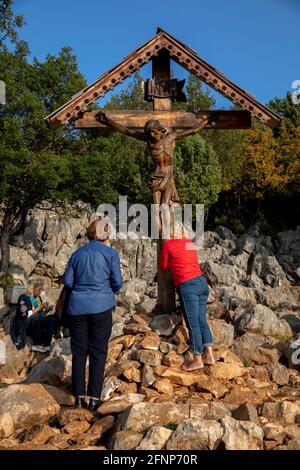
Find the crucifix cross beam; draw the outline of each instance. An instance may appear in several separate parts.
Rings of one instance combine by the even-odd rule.
[[[186,129],[195,126],[208,118],[213,117],[208,122],[205,128],[210,129],[247,129],[251,128],[251,114],[247,111],[202,111],[194,112],[190,111],[166,110],[147,111],[145,110],[107,110],[105,112],[108,118],[131,129],[143,129],[146,122],[151,119],[159,120],[162,125],[174,129]],[[102,128],[106,127],[97,117],[99,110],[95,110],[88,112],[84,112],[75,122],[75,127],[79,129],[83,129]]]

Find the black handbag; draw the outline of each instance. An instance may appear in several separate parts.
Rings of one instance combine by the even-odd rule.
[[[69,318],[67,310],[71,291],[70,289],[64,286],[62,290],[56,303],[55,310],[55,315],[58,321],[60,326],[68,328],[69,324]]]

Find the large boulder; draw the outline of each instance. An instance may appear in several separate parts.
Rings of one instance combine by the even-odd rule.
[[[179,423],[185,419],[189,418],[189,405],[177,405],[173,403],[156,403],[142,402],[134,404],[129,408],[119,415],[117,423],[117,429],[123,429],[139,431],[158,424],[162,425],[170,423]]]
[[[135,305],[140,304],[145,294],[147,284],[145,280],[137,279],[126,281],[123,285],[117,299],[118,300],[118,304],[128,309],[128,310],[133,309]]]
[[[262,449],[263,441],[264,434],[262,429],[256,424],[250,421],[238,421],[231,417],[227,416],[220,421],[224,429],[223,442],[226,450],[258,450]]]
[[[35,426],[46,423],[54,416],[59,413],[60,406],[50,393],[40,384],[33,384],[29,385],[11,385],[0,392],[0,437],[8,437],[25,429],[29,430]]]
[[[235,284],[238,284],[240,280],[246,277],[245,272],[236,266],[223,263],[224,264],[214,262],[214,261],[209,260],[201,264],[202,268],[204,272],[211,281],[219,285],[231,286]]]
[[[20,284],[26,285],[27,282],[30,276],[34,271],[35,266],[37,261],[35,257],[30,254],[27,250],[16,246],[10,246],[10,260],[8,269],[8,273],[15,283]]]
[[[288,323],[284,320],[279,320],[274,312],[266,306],[260,304],[248,308],[239,316],[235,322],[235,327],[238,333],[243,334],[241,333],[249,332],[261,334],[267,336],[271,336],[279,339],[283,339],[287,340],[292,337],[292,332]]]
[[[83,243],[87,227],[91,219],[91,210],[88,205],[78,204],[75,210],[72,208],[66,211],[58,208],[54,208],[46,203],[44,208],[35,208],[29,211],[25,223],[24,232],[21,236],[15,237],[14,244],[26,250],[28,254],[34,258],[35,262],[34,273],[39,275],[53,277],[62,276],[71,253]]]
[[[171,335],[172,331],[174,330],[175,326],[181,322],[181,316],[176,314],[168,315],[170,314],[164,314],[162,315],[157,315],[150,323],[150,327],[151,327],[153,331],[162,336],[167,336]]]
[[[148,431],[136,449],[137,450],[160,450],[164,448],[169,438],[172,433],[172,430],[162,426],[152,426]]]
[[[213,337],[214,343],[216,345],[221,345],[227,347],[233,346],[232,345],[234,341],[234,326],[225,322],[224,320],[220,320],[216,319],[218,320],[213,320],[209,321],[209,325],[211,329]]]
[[[61,355],[57,357],[52,357],[50,356],[40,363],[35,366],[31,371],[28,376],[26,380],[26,384],[41,383],[46,383],[50,385],[60,385],[58,384],[70,385],[71,379],[71,371],[72,365],[70,357]]]
[[[217,448],[221,441],[224,432],[221,424],[214,420],[192,419],[188,419],[181,422],[173,433],[167,443],[167,450],[213,450]]]
[[[281,347],[283,348],[283,345],[273,338],[254,333],[248,333],[248,332],[235,339],[234,343],[232,347],[232,351],[241,359],[245,361],[253,362],[257,364],[276,364],[279,360],[282,354]]]
[[[117,240],[112,240],[112,246],[119,252],[123,276],[125,281],[136,278],[150,282],[154,281],[157,269],[157,247],[156,242],[150,239],[130,240],[115,239]]]

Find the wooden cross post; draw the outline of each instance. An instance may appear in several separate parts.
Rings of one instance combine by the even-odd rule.
[[[170,272],[161,272],[159,268],[159,262],[163,241],[160,237],[157,244],[157,272],[158,294],[158,303],[161,307],[162,312],[170,314],[175,311],[176,307],[175,287]],[[163,49],[159,53],[152,61],[152,77],[155,81],[164,80],[171,80],[170,63],[170,57],[167,51]],[[153,107],[154,111],[171,111],[172,107],[172,102],[170,98],[154,98],[153,103]]]

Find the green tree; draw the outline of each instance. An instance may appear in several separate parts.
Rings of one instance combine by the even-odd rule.
[[[177,180],[177,187],[182,203],[204,204],[206,210],[217,201],[219,193],[221,189],[221,173],[218,158],[211,145],[204,140],[200,135],[195,135],[184,140],[179,143],[176,148],[174,167]]]
[[[78,71],[75,59],[70,49],[64,48],[57,57],[48,55],[44,63],[34,60],[32,64],[28,62],[28,52],[25,48],[12,51],[3,46],[0,52],[0,76],[6,81],[7,97],[7,104],[0,109],[0,195],[2,218],[2,229],[0,238],[1,256],[0,276],[6,276],[9,260],[9,239],[18,226],[27,209],[32,207],[43,199],[55,197],[62,197],[67,194],[63,189],[63,183],[69,170],[65,160],[65,152],[75,144],[77,137],[71,128],[60,129],[54,132],[48,129],[44,122],[45,115],[67,100],[85,85],[85,81]]]
[[[19,44],[20,42],[18,33],[18,29],[24,25],[24,19],[23,15],[14,14],[13,9],[13,0],[0,0],[0,49],[4,43],[10,42],[15,45]]]

